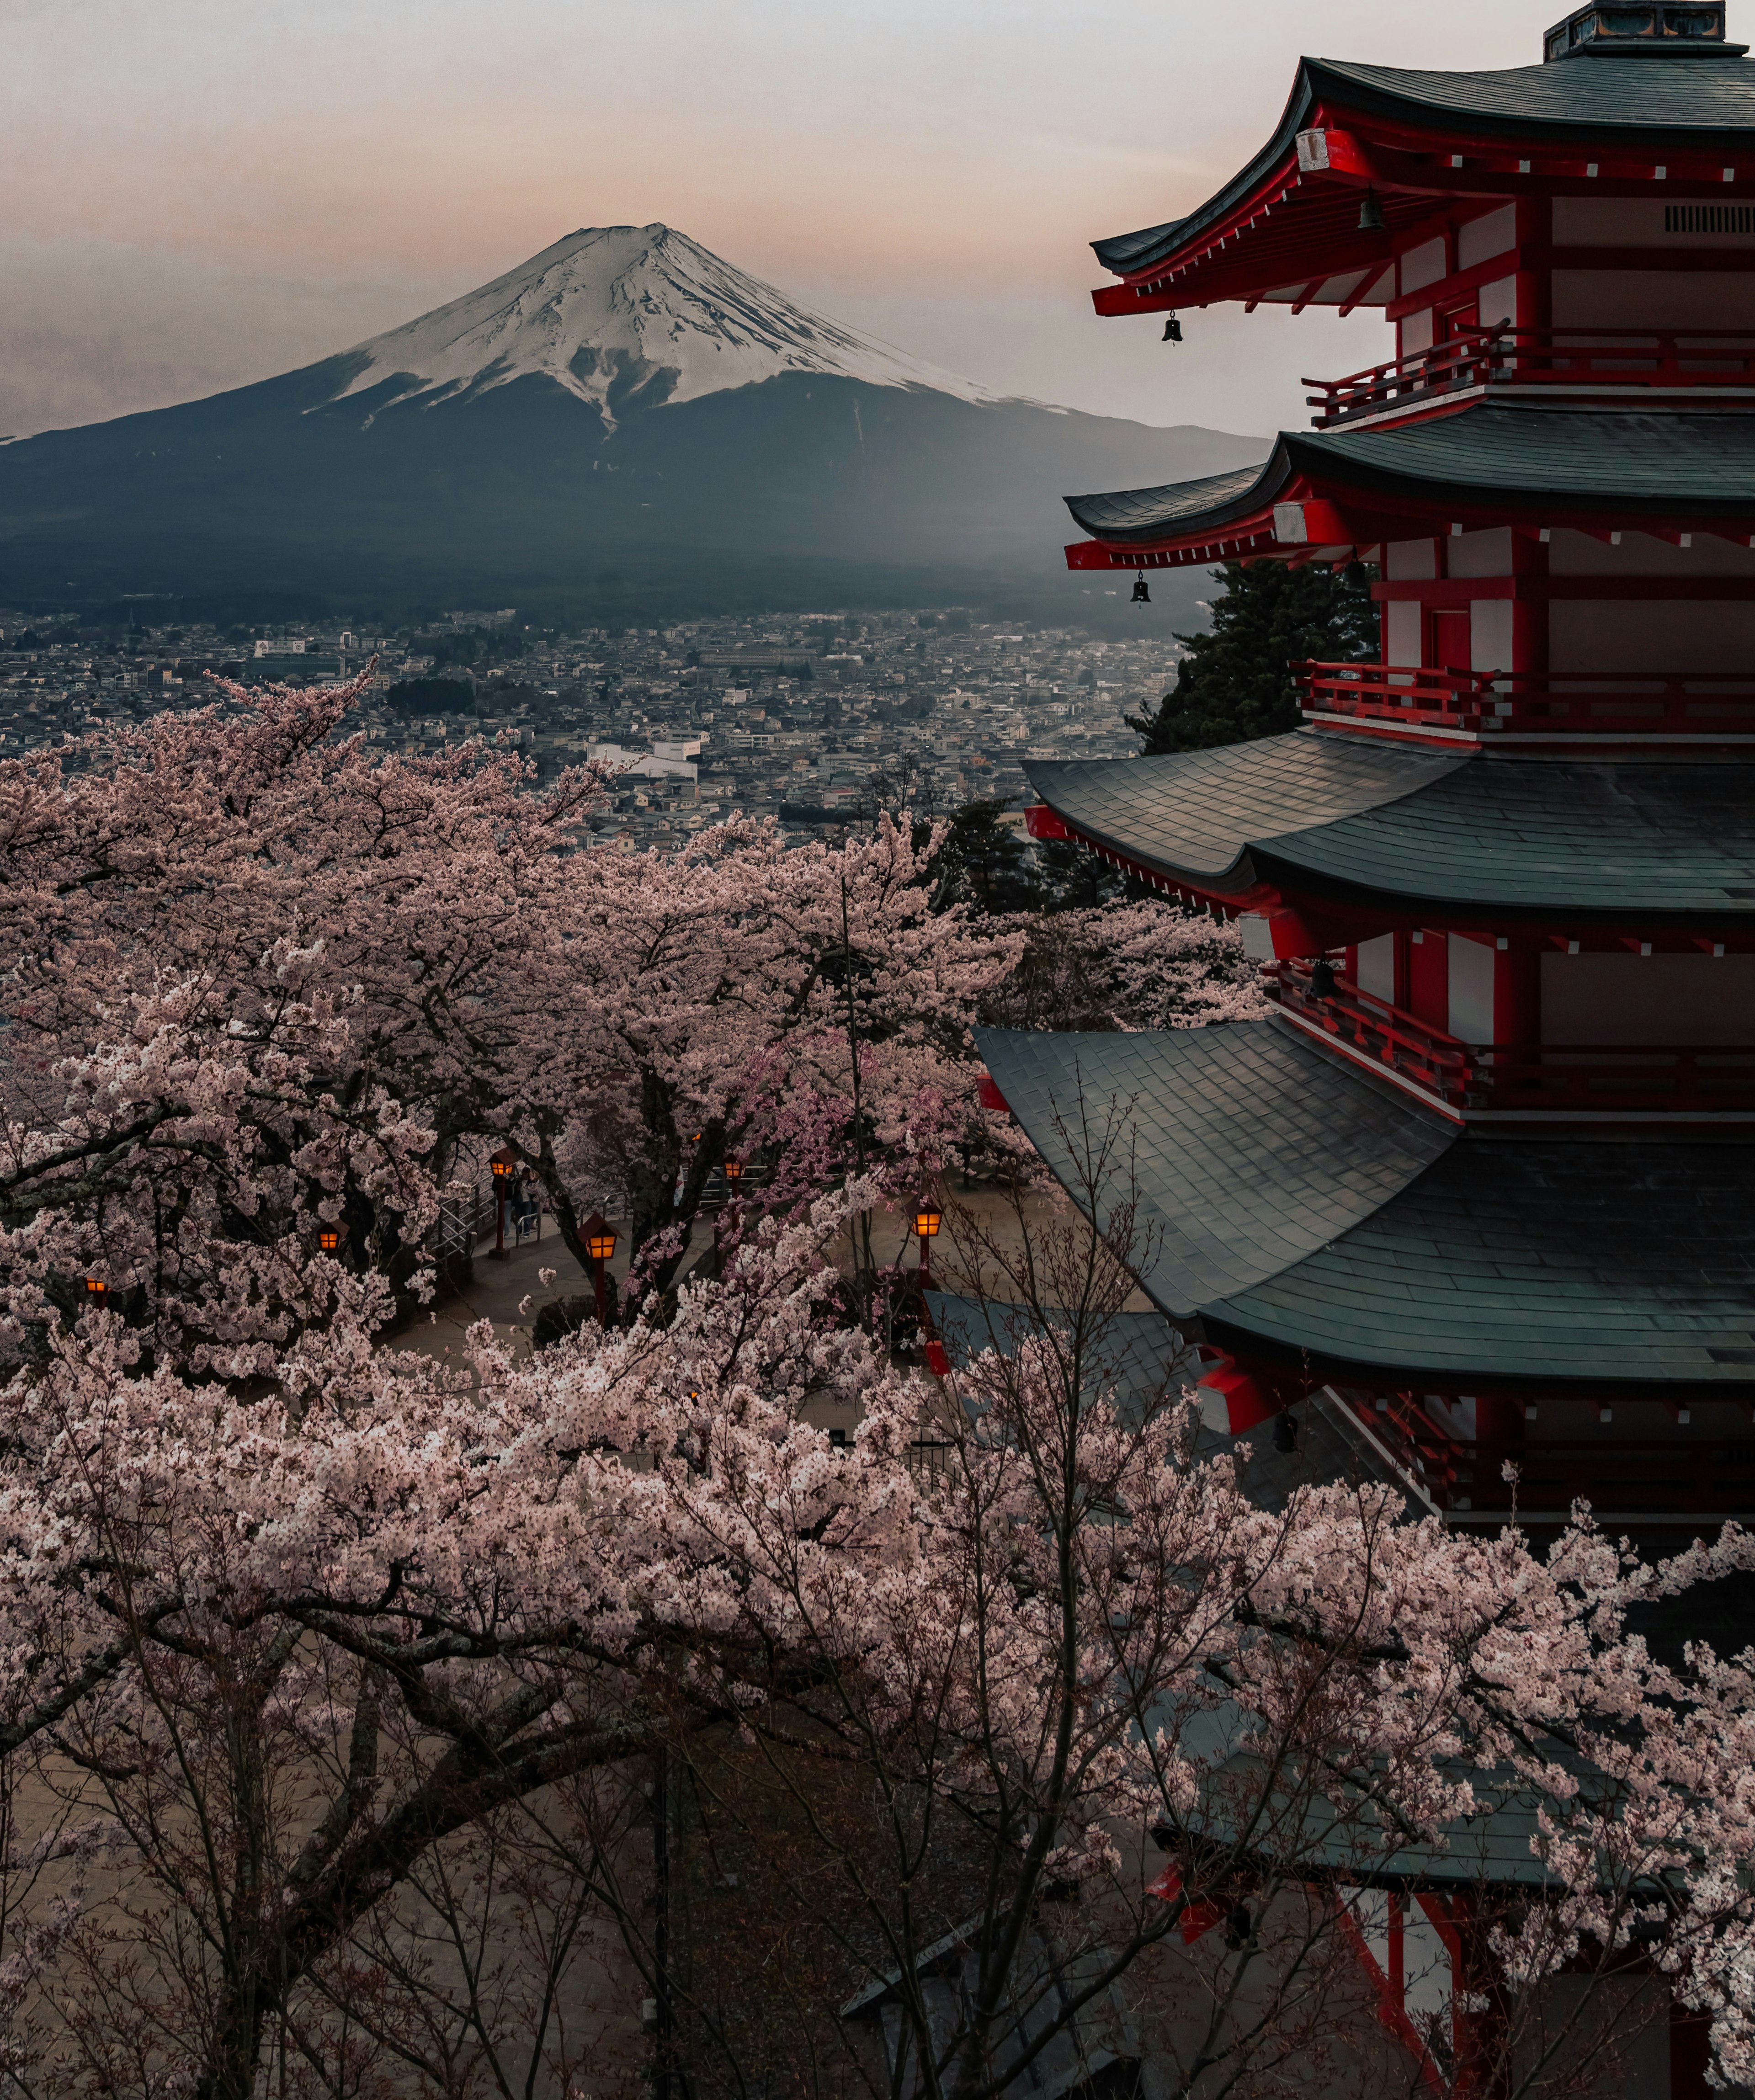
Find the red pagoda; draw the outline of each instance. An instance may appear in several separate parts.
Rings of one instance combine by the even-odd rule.
[[[1065,1105],[1081,1092],[1131,1103],[1153,1260],[1141,1281],[1207,1363],[1204,1392],[1235,1430],[1316,1395],[1428,1505],[1466,1523],[1503,1517],[1512,1461],[1524,1511],[1559,1511],[1582,1493],[1610,1520],[1712,1520],[1755,1509],[1755,63],[1726,37],[1723,3],[1585,7],[1547,34],[1538,66],[1454,74],[1305,60],[1275,135],[1220,192],[1184,218],[1095,244],[1117,283],[1094,295],[1100,313],[1178,315],[1224,301],[1378,310],[1396,330],[1395,355],[1369,371],[1312,386],[1313,430],[1281,435],[1266,465],[1176,485],[1074,498],[1071,567],[1142,572],[1229,560],[1369,563],[1381,615],[1380,661],[1299,667],[1302,729],[1231,748],[1118,761],[1031,764],[1035,835],[1072,839],[1156,888],[1241,924],[1277,1006],[1273,1020],[1165,1035],[983,1035],[992,1080],[1043,1154],[1062,1169]]]

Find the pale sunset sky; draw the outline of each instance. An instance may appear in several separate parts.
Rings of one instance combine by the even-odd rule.
[[[1189,316],[1181,351],[1159,345],[1160,322],[1096,320],[1090,240],[1175,216],[1202,201],[1267,137],[1280,115],[1299,52],[1454,70],[1534,64],[1554,0],[0,0],[0,435],[78,423],[213,392],[311,362],[469,290],[581,225],[665,221],[786,292],[995,387],[1102,412],[1259,433],[1304,420],[1301,373],[1342,374],[1386,355],[1379,323],[1224,309]]]

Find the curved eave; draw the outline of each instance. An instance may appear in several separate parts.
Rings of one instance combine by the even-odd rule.
[[[1666,528],[1730,529],[1755,519],[1755,416],[1742,410],[1704,414],[1501,405],[1489,399],[1389,427],[1327,433],[1281,433],[1268,461],[1245,483],[1241,474],[1065,499],[1073,520],[1093,537],[1065,549],[1069,569],[1109,568],[1144,558],[1147,566],[1172,566],[1274,551],[1276,504],[1315,498],[1328,505],[1315,545],[1337,549],[1444,530],[1455,523],[1611,529],[1661,521]],[[1291,554],[1302,542],[1285,542],[1280,550]]]
[[[1271,523],[1272,505],[1289,486],[1292,474],[1286,437],[1281,435],[1268,461],[1259,467],[1152,488],[1069,496],[1064,499],[1075,523],[1105,546],[1123,547],[1189,543],[1197,539],[1245,539],[1257,536]]]
[[[1305,128],[1314,107],[1307,78],[1310,60],[1302,61],[1279,125],[1264,147],[1212,197],[1180,219],[1090,243],[1102,266],[1131,283],[1144,273],[1171,262],[1232,216],[1241,205],[1277,187],[1296,173],[1295,139],[1299,130]]]
[[[1612,1142],[1465,1136],[1268,1022],[1127,1036],[977,1031],[978,1048],[1020,1123],[1077,1205],[1102,1217],[1131,1199],[1149,1242],[1139,1266],[1141,1285],[1172,1323],[1239,1350],[1384,1384],[1425,1381],[1441,1390],[1515,1389],[1742,1399],[1755,1391],[1755,1146],[1665,1138]],[[1133,1186],[1092,1190],[1070,1133],[1128,1130]]]
[[[1729,521],[1747,517],[1755,505],[1755,415],[1737,411],[1691,417],[1685,412],[1595,411],[1541,406],[1505,407],[1485,402],[1387,429],[1285,435],[1281,439],[1290,474],[1307,480],[1313,493],[1377,496],[1390,509],[1441,518],[1473,510],[1537,517],[1687,518]],[[1656,434],[1665,452],[1662,470],[1644,485],[1630,479],[1592,487],[1581,470],[1607,463],[1625,469],[1616,444],[1648,433]],[[1483,441],[1489,433],[1516,456],[1521,479],[1490,470]],[[1696,444],[1693,454],[1682,453],[1675,441],[1685,437]],[[1415,462],[1442,452],[1446,457],[1428,466]],[[1394,462],[1398,448],[1407,456],[1407,465]]]
[[[1603,179],[1650,182],[1647,153],[1670,163],[1670,182],[1712,181],[1718,196],[1746,195],[1755,181],[1755,89],[1742,59],[1723,51],[1666,62],[1600,57],[1480,75],[1406,72],[1303,59],[1280,124],[1264,147],[1220,190],[1184,218],[1091,243],[1098,261],[1123,282],[1093,294],[1099,312],[1114,314],[1282,295],[1289,283],[1307,284],[1309,298],[1343,306],[1376,301],[1375,270],[1386,262],[1395,235],[1458,196],[1488,196],[1572,188],[1604,195]],[[1360,130],[1369,150],[1387,235],[1360,236],[1357,225],[1360,178],[1300,172],[1295,144],[1299,130],[1329,125]],[[1482,164],[1495,145],[1547,153],[1547,165],[1527,175],[1508,152],[1498,167]],[[1750,161],[1729,189],[1713,157]],[[1453,151],[1476,165],[1457,174],[1447,165]],[[1372,274],[1350,287],[1334,281],[1356,271]],[[1554,157],[1577,148],[1578,166]],[[1624,172],[1603,160],[1629,156]]]
[[[1690,935],[1746,940],[1755,915],[1755,764],[1715,761],[1708,768],[1660,759],[1610,761],[1445,753],[1310,730],[1218,749],[1131,760],[1026,762],[1025,779],[1074,838],[1174,889],[1234,909],[1315,908],[1347,939],[1381,924],[1674,930]]]

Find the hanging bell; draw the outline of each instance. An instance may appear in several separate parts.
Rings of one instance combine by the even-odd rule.
[[[1356,231],[1361,233],[1380,233],[1387,231],[1387,223],[1374,190],[1369,190],[1361,205]]]
[[[1180,344],[1184,339],[1182,326],[1175,313],[1172,312],[1166,320],[1162,341],[1171,344]]]
[[[1151,602],[1149,587],[1142,569],[1138,576],[1131,593],[1131,603],[1144,604]]]

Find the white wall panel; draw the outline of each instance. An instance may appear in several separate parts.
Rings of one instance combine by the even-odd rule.
[[[1387,580],[1395,581],[1431,580],[1437,576],[1435,542],[1430,537],[1409,540],[1389,542],[1385,549]]]
[[[1740,576],[1748,579],[1755,591],[1755,550],[1707,533],[1695,534],[1691,545],[1684,548],[1630,529],[1624,532],[1621,544],[1616,546],[1572,529],[1555,528],[1548,549],[1551,575],[1676,577],[1686,576]]]
[[[1391,665],[1418,665],[1421,661],[1421,607],[1416,601],[1392,601],[1386,607],[1387,660]]]
[[[1510,527],[1465,532],[1451,537],[1446,542],[1448,571],[1452,577],[1507,576],[1512,573],[1513,537]]]
[[[1457,236],[1458,269],[1466,270],[1515,246],[1516,236],[1516,205],[1511,202],[1466,223],[1459,230]]]
[[[1508,599],[1473,601],[1471,608],[1471,668],[1476,672],[1510,671],[1513,666],[1513,602]]]
[[[1494,1041],[1494,986],[1496,952],[1493,946],[1453,933],[1449,942],[1449,1033],[1466,1043],[1489,1043]]]
[[[1362,992],[1393,1006],[1396,992],[1395,935],[1388,933],[1357,945],[1357,983]]]
[[[1580,271],[1558,270],[1551,279],[1552,325],[1556,329],[1660,329],[1664,330],[1755,327],[1755,275],[1735,271]]]

